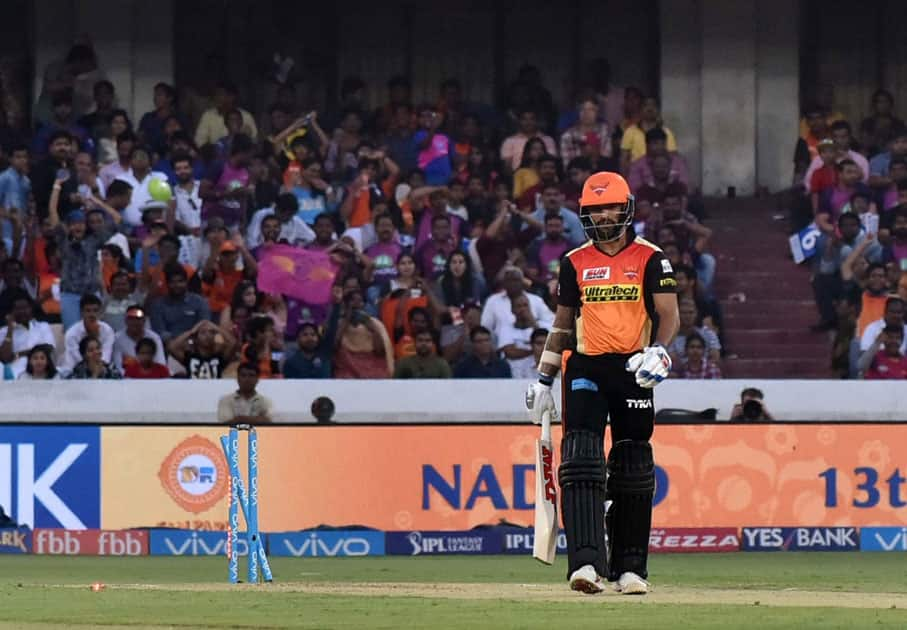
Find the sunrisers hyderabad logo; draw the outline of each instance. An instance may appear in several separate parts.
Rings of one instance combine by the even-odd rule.
[[[198,513],[212,509],[227,493],[227,466],[222,452],[213,442],[199,435],[193,435],[176,446],[163,461],[159,473],[162,486],[178,505],[189,512]]]

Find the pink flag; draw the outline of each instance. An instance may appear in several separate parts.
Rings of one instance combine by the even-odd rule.
[[[258,270],[258,287],[262,292],[282,294],[301,300],[312,305],[324,305],[332,300],[332,288],[338,269],[330,259],[330,255],[322,251],[310,251],[287,245],[274,245],[265,249]]]

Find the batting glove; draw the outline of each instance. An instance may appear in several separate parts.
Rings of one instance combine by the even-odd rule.
[[[543,414],[549,413],[551,421],[556,421],[558,417],[557,411],[552,393],[551,385],[547,385],[540,382],[535,382],[530,385],[526,393],[525,401],[530,420],[535,424],[541,424]]]
[[[672,366],[672,361],[666,350],[660,345],[648,346],[641,352],[630,357],[626,364],[626,370],[635,373],[635,378],[638,385],[644,388],[653,388],[667,378]]]

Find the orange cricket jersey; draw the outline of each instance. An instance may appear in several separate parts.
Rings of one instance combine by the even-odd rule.
[[[619,354],[632,353],[652,343],[655,315],[653,293],[676,293],[676,282],[671,264],[657,246],[637,236],[625,247],[613,256],[603,253],[590,242],[565,254],[560,267],[558,295],[558,304],[578,309],[576,323],[577,351],[584,355]]]

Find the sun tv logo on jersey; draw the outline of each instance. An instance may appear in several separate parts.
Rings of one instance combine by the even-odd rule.
[[[584,300],[587,303],[614,302],[624,301],[633,302],[639,301],[641,293],[639,284],[613,284],[615,285],[593,286],[588,286],[584,288]]]
[[[163,462],[158,475],[163,487],[178,505],[189,512],[198,513],[211,509],[215,505],[225,496],[227,488],[227,478],[226,463],[220,449],[208,439],[198,435],[193,435],[180,443],[170,452]]]
[[[610,267],[596,267],[583,270],[582,281],[608,280],[611,278],[611,271]]]

